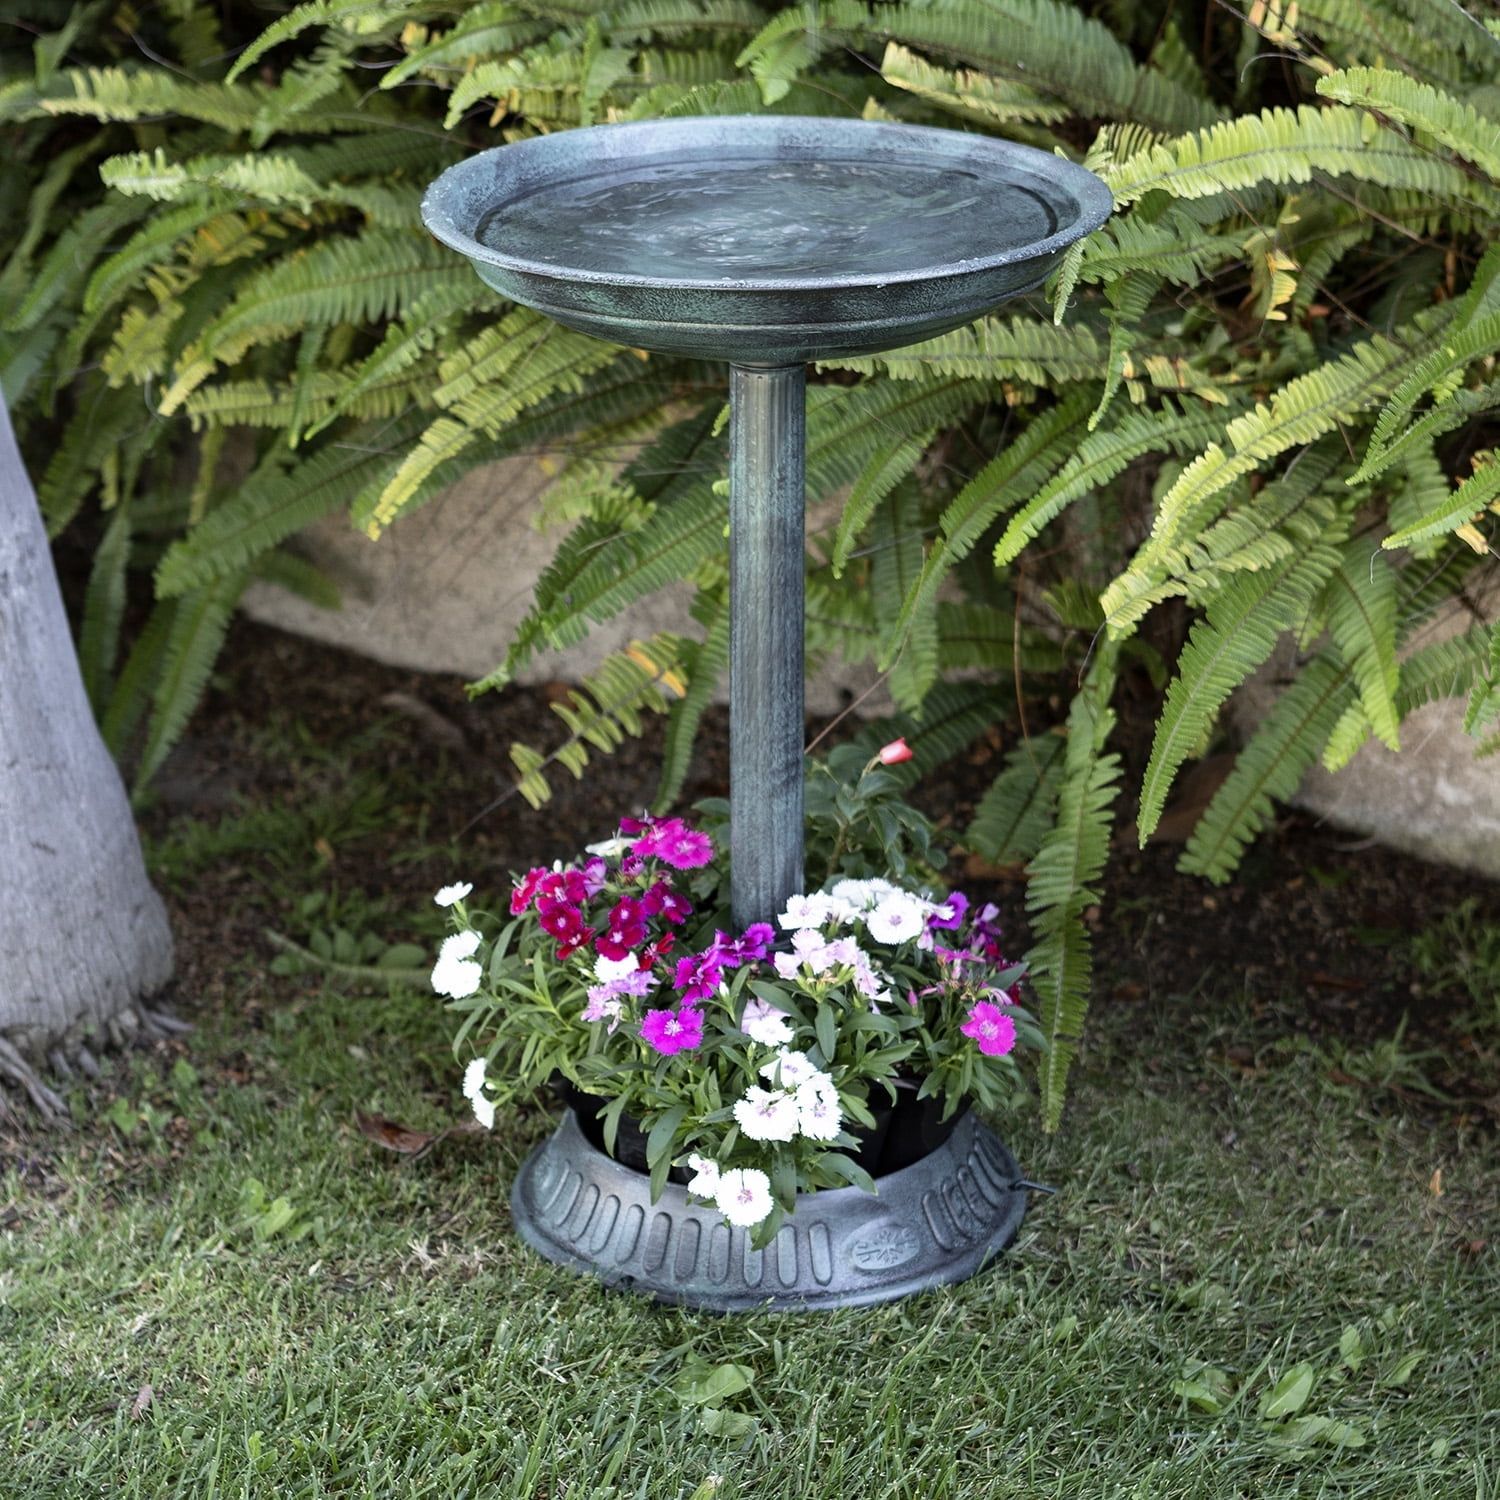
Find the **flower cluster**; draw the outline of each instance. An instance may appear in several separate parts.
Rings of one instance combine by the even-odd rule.
[[[609,1100],[651,1134],[650,1164],[660,1169],[663,1150],[691,1167],[690,1195],[713,1203],[731,1224],[771,1236],[794,1191],[846,1182],[859,1171],[860,1131],[872,1128],[871,1086],[892,1097],[898,1081],[925,1075],[952,1109],[970,1095],[992,1105],[1005,1085],[993,1065],[1013,1051],[1030,1021],[1017,1005],[1016,970],[1003,971],[997,910],[955,891],[938,896],[884,879],[843,878],[789,899],[773,919],[734,933],[719,925],[725,879],[712,838],[678,818],[623,819],[615,836],[593,845],[576,864],[533,868],[517,879],[508,902],[511,922],[486,950],[482,919],[469,916],[467,883],[445,887],[438,895],[456,929],[443,943],[431,982],[460,1009],[481,1012],[467,1036],[495,1038],[487,1054],[468,1063],[463,1090],[481,1124],[492,1126],[497,1104],[560,1073],[576,1088]],[[675,1127],[669,1139],[651,1127],[671,1111]]]

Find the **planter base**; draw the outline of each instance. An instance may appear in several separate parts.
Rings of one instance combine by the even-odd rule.
[[[585,1140],[571,1110],[553,1135],[524,1160],[511,1192],[512,1215],[523,1242],[552,1262],[592,1274],[610,1287],[633,1290],[660,1301],[723,1313],[768,1308],[854,1307],[884,1302],[972,1276],[1013,1240],[1025,1212],[1026,1194],[1015,1159],[994,1133],[968,1114],[942,1146],[911,1166],[877,1179],[876,1197],[852,1186],[799,1196],[797,1208],[765,1251],[750,1249],[748,1231],[729,1228],[714,1209],[689,1203],[685,1189],[669,1183],[658,1203],[651,1204],[647,1177],[618,1163]]]

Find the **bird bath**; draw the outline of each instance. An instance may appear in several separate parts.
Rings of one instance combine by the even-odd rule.
[[[1069,246],[1104,223],[1113,201],[1099,178],[1062,158],[983,135],[859,120],[759,116],[690,118],[570,130],[484,151],[447,170],[427,191],[422,218],[437,238],[465,256],[495,291],[573,328],[625,346],[730,363],[730,820],[732,917],[738,928],[770,919],[803,884],[804,393],[807,362],[891,350],[961,326],[1045,280]],[[777,1261],[794,1272],[760,1298],[786,1302],[873,1301],[970,1274],[1015,1233],[1024,1194],[1008,1152],[977,1124],[963,1160],[934,1162],[932,1181],[904,1185],[914,1212],[888,1221],[900,1254],[870,1252],[868,1205],[795,1229]],[[632,1250],[566,1233],[574,1178],[596,1202],[639,1200],[638,1186],[609,1175],[623,1171],[565,1127],[523,1166],[513,1197],[519,1230],[542,1253],[663,1297],[712,1307],[746,1304],[708,1286],[681,1253],[651,1263],[653,1236],[639,1235]],[[707,1246],[715,1220],[670,1186],[657,1208],[670,1241],[675,1223]],[[958,1192],[966,1210],[937,1220],[916,1205]],[[960,1191],[952,1184],[981,1177],[984,1160],[1003,1192]]]

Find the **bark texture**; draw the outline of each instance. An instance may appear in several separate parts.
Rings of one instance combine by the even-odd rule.
[[[44,1111],[58,1103],[35,1073],[37,1064],[94,1069],[92,1046],[122,1043],[143,1026],[152,1033],[181,1026],[146,1010],[140,999],[162,986],[173,973],[173,946],[165,909],[147,877],[132,813],[117,767],[99,735],[82,681],[45,531],[4,404],[0,401],[0,1082],[23,1088]]]

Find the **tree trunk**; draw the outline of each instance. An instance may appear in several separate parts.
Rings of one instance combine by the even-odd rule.
[[[145,1008],[140,1001],[171,978],[173,944],[163,903],[148,881],[130,806],[118,771],[99,734],[84,689],[41,516],[4,405],[0,400],[0,1111],[6,1084],[22,1089],[44,1114],[58,1115],[63,1104],[38,1075],[39,1066],[95,1071],[93,1047],[122,1044],[143,1027],[152,1034],[182,1026]]]

